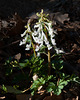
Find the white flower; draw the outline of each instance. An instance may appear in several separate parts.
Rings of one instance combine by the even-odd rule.
[[[53,30],[52,26],[52,22],[50,21],[46,18],[40,14],[41,15],[37,17],[40,17],[38,24],[37,22],[35,26],[34,24],[34,28],[32,33],[30,26],[30,23],[28,22],[27,26],[24,27],[27,28],[23,34],[20,34],[22,35],[20,36],[25,38],[21,41],[20,42],[19,46],[20,45],[26,44],[26,46],[25,50],[30,50],[31,46],[31,40],[29,45],[28,43],[27,45],[27,40],[29,36],[28,32],[29,33],[30,33],[35,43],[38,44],[36,47],[35,51],[39,51],[43,45],[46,45],[49,51],[50,49],[51,51],[52,47],[51,45],[56,46],[56,43],[54,38],[56,33],[56,30]],[[45,33],[44,27],[45,29],[46,27],[47,32]],[[57,52],[58,54],[58,50],[55,48]],[[48,38],[49,36],[50,38],[51,39]],[[42,13],[43,15],[43,12]]]
[[[27,32],[31,32],[30,26],[28,22],[27,27]]]
[[[30,36],[27,34],[26,34],[25,38],[21,41],[20,42],[19,46],[20,45],[26,44],[25,50],[30,50],[31,44],[31,40],[29,45],[28,43],[27,45],[26,42],[27,42],[27,38]]]
[[[47,23],[49,22],[44,22],[45,24],[51,27],[52,23],[51,22]]]
[[[35,29],[34,32],[33,31],[32,36],[34,36],[38,35],[38,33]]]
[[[53,32],[53,29],[52,31],[51,27],[45,25],[46,28],[49,33],[50,36]]]
[[[31,47],[31,42],[30,44],[26,44],[26,47],[29,48]]]
[[[25,37],[23,40],[23,41],[27,41],[27,39],[29,36],[27,33]]]
[[[28,35],[27,33],[25,37],[22,41],[21,40],[19,46],[20,44],[20,46],[24,44],[26,44],[27,39]]]
[[[39,49],[40,49],[38,45],[37,44],[35,51],[39,51]]]
[[[23,37],[27,34],[25,33],[31,32],[30,26],[31,25],[27,24],[27,31],[26,29],[22,35],[21,33],[21,37]]]
[[[55,36],[55,34],[53,34],[52,33],[51,38],[54,38]]]
[[[50,26],[48,30],[50,36],[52,37],[56,36],[55,35],[52,28]]]
[[[25,48],[25,50],[30,50],[30,48]]]
[[[55,39],[51,39],[52,44],[55,45],[56,45]]]
[[[47,44],[48,50],[52,49],[52,47],[49,43],[48,46]]]
[[[53,30],[53,33],[57,34],[57,30]]]
[[[34,24],[34,29],[40,27],[42,25],[40,24],[36,24],[35,26]]]
[[[42,33],[41,39],[44,41],[47,41],[47,38],[44,32],[43,33],[43,29],[41,33]]]
[[[31,45],[31,41],[30,44],[26,44],[26,46],[25,50],[30,50]]]
[[[63,50],[59,50],[59,48],[57,48],[55,49],[57,54],[64,53],[64,51]]]
[[[23,43],[21,40],[19,45],[21,45],[19,46],[23,45]]]
[[[33,38],[36,43],[37,43],[38,39],[37,41],[37,36],[36,38],[33,34],[32,36]]]
[[[46,45],[50,44],[49,43],[48,39],[47,41],[44,40]]]
[[[52,46],[48,47],[48,50],[51,50],[52,48]]]
[[[22,37],[26,35],[27,30],[26,29],[22,35],[21,33],[21,37]]]
[[[20,40],[20,45],[19,43],[20,46],[24,44],[26,44],[26,42],[24,38],[21,42]]]
[[[37,57],[41,56],[40,55],[40,52],[37,52]]]

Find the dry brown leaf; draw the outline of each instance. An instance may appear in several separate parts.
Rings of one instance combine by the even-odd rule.
[[[64,24],[64,21],[69,21],[70,19],[68,16],[68,14],[63,14],[60,12],[58,12],[54,14],[54,19],[53,17],[54,21],[54,22],[58,22],[57,21],[63,24]]]
[[[44,100],[63,100],[63,99],[62,95],[57,96],[55,95],[51,95],[53,96],[48,96],[43,99]]]
[[[16,35],[21,34],[21,32],[24,27],[25,23],[20,17],[18,14],[14,14],[16,15],[13,15],[13,20],[14,24],[13,27],[8,30],[7,35],[11,36],[15,36]]]
[[[16,95],[16,99],[19,100],[31,100],[31,95],[29,94],[19,94],[21,95]]]
[[[1,24],[2,22],[2,27],[5,28],[7,28],[9,24],[7,21],[3,20],[2,20]]]
[[[21,53],[17,53],[19,54],[16,54],[14,58],[18,60],[19,61],[21,57]]]

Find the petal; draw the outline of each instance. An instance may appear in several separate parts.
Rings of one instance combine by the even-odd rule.
[[[52,48],[52,46],[48,47],[48,50],[51,50]]]
[[[25,36],[27,31],[25,30],[23,34],[21,34],[21,37]]]
[[[23,45],[23,43],[21,40],[19,45],[21,45],[19,46]]]
[[[28,25],[27,31],[30,32],[31,32],[30,25],[28,23],[27,27]]]
[[[40,52],[37,52],[37,57],[41,56],[40,55]]]
[[[57,48],[55,49],[57,54],[64,53],[66,53],[62,50],[59,50],[59,48]]]
[[[25,48],[25,50],[30,50],[30,48]]]
[[[34,28],[36,28],[40,27],[40,24],[36,24],[38,25],[34,25]]]
[[[49,43],[48,46],[47,44],[48,50],[52,49],[52,47]]]
[[[30,44],[26,44],[26,46],[25,50],[30,50],[31,46],[31,41]]]
[[[39,51],[39,46],[37,44],[35,51]]]
[[[52,44],[55,45],[56,45],[55,39],[51,39]]]

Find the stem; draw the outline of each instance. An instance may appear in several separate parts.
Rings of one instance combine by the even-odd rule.
[[[48,50],[48,75],[52,74],[51,73],[51,59],[50,50]],[[48,34],[49,33],[45,32],[47,39],[48,41]],[[45,24],[44,27],[46,30]]]
[[[60,79],[61,78],[58,78],[57,85],[58,86]]]
[[[31,41],[34,53],[35,59],[37,57],[36,54],[34,45],[33,40],[31,34],[30,35]]]
[[[48,75],[50,75],[51,71],[51,59],[50,50],[48,50]]]

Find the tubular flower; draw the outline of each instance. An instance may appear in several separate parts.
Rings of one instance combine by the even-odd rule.
[[[36,25],[34,25],[34,30],[37,30],[32,33],[32,36],[35,42],[38,43],[40,46],[37,46],[39,49],[36,50],[39,50],[40,48],[43,45],[44,42],[48,49],[48,50],[52,49],[51,43],[52,43],[52,45],[56,45],[55,40],[54,38],[55,36],[54,32],[51,26],[52,26],[52,23],[49,21],[46,22],[44,20],[46,20],[46,18],[45,19],[42,19],[42,17],[39,19],[39,23],[36,23]],[[47,36],[46,36],[46,33],[45,33],[44,28],[46,28],[46,31],[49,33],[47,35],[49,35],[50,36],[50,39],[48,40]],[[50,41],[52,42],[50,43]],[[40,15],[39,16],[40,17]],[[49,40],[51,40],[49,41]],[[43,18],[44,18],[44,17]],[[56,32],[55,32],[56,33]]]
[[[26,44],[26,46],[25,50],[30,50],[31,46],[31,40],[29,40],[28,44],[27,42],[30,37],[30,36],[31,35],[27,34],[31,32],[29,24],[26,25],[28,26],[24,26],[28,29],[26,30],[25,31],[22,35],[21,33],[21,37],[23,37],[22,42],[21,40],[19,45],[21,45],[19,46]]]
[[[28,36],[28,34],[26,34],[26,35],[22,41],[21,40],[19,46],[20,44],[20,46],[24,44],[26,44]],[[24,34],[24,33],[23,32],[23,34]]]
[[[60,49],[56,47],[55,34],[57,34],[57,31],[52,28],[52,22],[47,19],[48,13],[47,15],[43,14],[43,9],[40,14],[38,12],[37,15],[39,17],[39,21],[34,25],[33,30],[32,32],[31,30],[29,22],[26,27],[25,25],[25,28],[27,28],[23,34],[21,34],[21,37],[25,38],[21,41],[20,42],[19,46],[20,44],[20,46],[24,44],[26,44],[26,46],[25,50],[30,50],[32,41],[35,41],[33,42],[37,44],[35,48],[35,51],[38,52],[44,44],[46,46],[48,50],[51,50],[53,46],[57,54],[60,53],[62,53],[62,50],[58,50]],[[31,36],[32,40],[30,38]],[[31,40],[28,40],[29,39]]]

